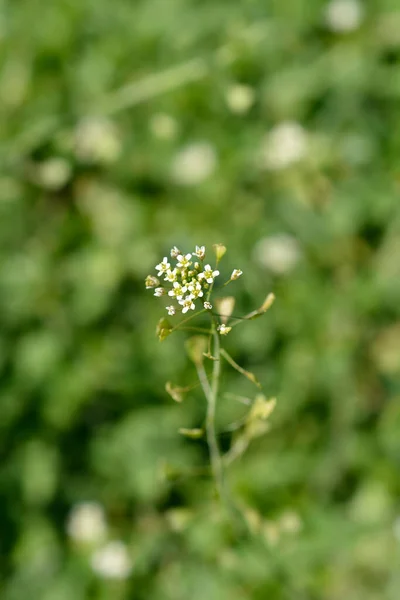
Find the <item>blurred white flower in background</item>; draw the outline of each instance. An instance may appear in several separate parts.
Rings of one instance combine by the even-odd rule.
[[[217,163],[217,158],[215,148],[208,142],[197,142],[187,146],[177,153],[173,161],[171,169],[171,175],[176,183],[185,186],[189,186],[199,184],[209,177],[215,170]]]
[[[154,136],[160,139],[168,140],[172,139],[176,136],[178,129],[177,121],[169,115],[164,113],[156,113],[151,117],[149,125],[151,131]]]
[[[303,525],[302,521],[300,517],[295,511],[287,510],[280,516],[279,521],[280,530],[286,533],[293,534],[299,533],[302,529]]]
[[[357,0],[333,0],[326,6],[325,16],[325,20],[328,28],[333,31],[339,33],[346,33],[358,29],[362,22],[364,13],[361,3]]]
[[[87,117],[78,123],[75,132],[75,151],[76,155],[81,161],[91,163],[104,163],[106,164],[114,162],[119,156],[121,151],[121,143],[115,125],[108,119],[97,117]]]
[[[260,266],[266,268],[276,274],[284,274],[290,271],[295,267],[301,256],[301,251],[297,240],[293,237],[287,234],[282,233],[260,239],[254,247],[254,257]]]
[[[268,169],[275,170],[284,169],[300,161],[306,156],[308,149],[308,138],[307,133],[299,123],[287,121],[275,126],[266,136],[263,141],[261,158],[262,166]]]
[[[86,502],[75,505],[72,509],[69,516],[67,524],[67,533],[75,542],[84,543],[97,543],[103,540],[106,534],[107,526],[103,507],[99,504],[94,502]]]
[[[229,87],[226,92],[225,96],[227,105],[232,112],[238,114],[244,114],[250,109],[254,102],[255,98],[255,94],[254,89],[247,85],[241,84],[236,84]]]
[[[53,157],[41,163],[37,167],[37,178],[39,183],[45,188],[51,190],[57,190],[63,187],[67,183],[71,176],[72,172],[71,166],[69,162],[63,158],[57,157]]]
[[[94,552],[91,558],[91,564],[93,571],[103,578],[110,579],[125,579],[129,576],[132,569],[132,562],[125,544],[121,541],[109,541],[108,543]]]

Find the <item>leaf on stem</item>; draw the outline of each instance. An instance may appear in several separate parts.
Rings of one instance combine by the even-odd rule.
[[[156,333],[160,341],[162,341],[167,337],[169,336],[173,328],[167,318],[163,317],[157,322]]]

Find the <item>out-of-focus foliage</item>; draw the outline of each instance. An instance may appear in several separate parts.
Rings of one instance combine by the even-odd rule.
[[[0,307],[0,433],[1,600],[81,600],[86,599],[185,600],[302,599],[397,600],[399,596],[400,338],[400,8],[397,1],[317,0],[112,0],[5,0],[0,3]],[[214,494],[204,442],[179,436],[178,429],[203,427],[205,405],[196,389],[177,405],[165,391],[165,381],[187,387],[195,377],[180,332],[159,344],[154,333],[161,309],[142,281],[173,244],[186,249],[216,242],[227,244],[226,269],[242,268],[235,311],[250,312],[261,305],[268,291],[276,293],[275,305],[264,317],[232,331],[226,340],[229,353],[262,382],[267,394],[279,398],[269,428],[229,470],[229,489],[254,530],[254,537],[236,538]],[[219,400],[220,429],[241,417],[245,407],[228,396]],[[250,383],[224,364],[223,390],[248,396]]]

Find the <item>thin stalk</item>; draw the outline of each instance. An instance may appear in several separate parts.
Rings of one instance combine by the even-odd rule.
[[[221,354],[230,365],[241,374],[251,381],[254,385],[260,389],[261,389],[261,385],[256,378],[253,373],[250,372],[244,369],[239,365],[234,360],[224,349],[221,349]]]
[[[215,357],[211,378],[211,382],[208,380],[203,363],[197,363],[196,367],[200,383],[207,401],[206,428],[207,443],[209,449],[211,466],[218,493],[222,500],[224,497],[224,482],[222,458],[220,452],[217,439],[216,426],[216,407],[218,395],[221,369],[220,350],[220,344],[219,337],[214,324],[212,332],[214,343],[213,353]]]
[[[199,327],[195,327],[189,326],[187,327],[186,326],[178,328],[182,331],[193,331],[201,333],[209,334],[210,332],[210,330],[203,328]]]
[[[193,319],[197,317],[207,311],[205,310],[207,309],[203,309],[184,319],[170,330],[170,333],[180,328],[181,326],[182,325],[187,323]]]
[[[211,389],[210,384],[208,380],[206,372],[204,368],[203,363],[196,363],[196,368],[200,384],[203,390],[203,392],[206,398],[208,404],[208,399],[211,393]]]
[[[222,499],[224,496],[224,481],[222,460],[218,444],[216,430],[216,407],[218,395],[221,369],[220,348],[220,343],[219,336],[213,323],[213,335],[214,343],[213,354],[216,359],[213,363],[213,367],[211,379],[211,392],[209,396],[207,405],[206,426],[207,437],[210,453],[211,464],[219,495]]]

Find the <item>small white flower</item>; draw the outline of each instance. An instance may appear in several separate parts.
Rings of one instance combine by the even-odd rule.
[[[209,264],[204,267],[204,271],[198,275],[199,280],[200,279],[205,279],[207,283],[213,283],[214,278],[219,275],[219,271],[214,269],[214,272]]]
[[[262,149],[262,158],[263,166],[272,170],[278,170],[287,168],[300,161],[306,156],[308,149],[308,139],[307,134],[301,125],[295,122],[284,122],[274,127],[266,137]]]
[[[184,294],[187,290],[187,286],[185,285],[181,286],[178,282],[174,282],[173,285],[173,289],[172,289],[168,292],[168,296],[175,297],[179,300],[181,300]]]
[[[162,262],[157,265],[155,267],[158,272],[158,276],[161,276],[162,274],[167,272],[170,268],[170,264],[168,261],[167,257],[164,257]]]
[[[193,298],[202,297],[203,295],[202,287],[200,283],[194,279],[189,283],[187,287],[189,292],[192,294]]]
[[[193,310],[195,309],[195,305],[193,301],[193,296],[191,295],[187,295],[183,300],[179,300],[179,304],[183,307],[182,309],[182,313],[186,313],[189,309]]]
[[[168,310],[168,315],[172,316],[175,315],[176,311],[174,306],[172,305],[168,306],[166,308],[167,312]]]
[[[196,245],[195,251],[193,254],[193,255],[198,257],[201,260],[203,260],[205,256],[205,246],[202,246],[200,247]],[[198,264],[197,262],[196,264]]]
[[[155,277],[151,275],[148,275],[146,278],[145,283],[146,289],[149,289],[154,288],[160,284],[159,280]]]
[[[218,326],[217,329],[221,336],[222,335],[226,335],[231,331],[232,327],[227,326],[224,324],[222,324]]]
[[[177,277],[177,269],[175,268],[172,270],[168,269],[168,270],[165,275],[164,280],[172,283],[176,281]]]
[[[337,33],[347,33],[358,29],[361,24],[363,17],[363,5],[357,0],[332,0],[327,6],[325,16],[327,27],[331,30]]]
[[[189,252],[188,254],[185,255],[179,254],[177,257],[178,262],[177,265],[180,268],[185,268],[189,267],[192,263],[190,260],[192,256]]]
[[[242,274],[243,273],[242,270],[238,269],[234,269],[231,275],[231,280],[235,280],[239,278]]]
[[[164,289],[165,288],[159,287],[157,288],[156,288],[154,292],[154,296],[159,297],[163,296],[166,293]]]
[[[106,533],[107,528],[104,511],[103,507],[99,504],[94,502],[86,502],[75,505],[72,509],[67,522],[67,533],[74,541],[82,543],[96,543],[102,540]]]
[[[132,569],[132,562],[125,545],[122,541],[111,541],[92,554],[91,561],[91,566],[94,572],[106,579],[126,579],[129,575]]]
[[[203,307],[207,310],[211,310],[212,308],[212,304],[210,302],[206,301],[205,300]]]
[[[177,258],[181,253],[179,249],[175,246],[171,249],[170,254],[172,258]]]

